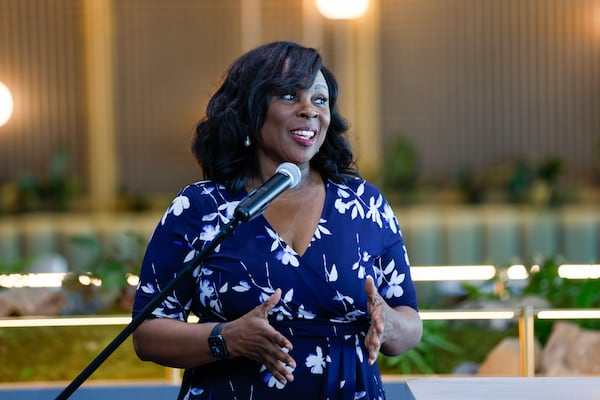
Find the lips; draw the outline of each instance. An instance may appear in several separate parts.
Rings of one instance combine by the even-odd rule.
[[[308,145],[313,144],[316,139],[317,130],[305,129],[297,129],[290,131],[290,133],[295,141],[300,144],[304,145]]]

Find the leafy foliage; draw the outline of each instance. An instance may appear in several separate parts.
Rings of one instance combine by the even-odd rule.
[[[413,349],[401,355],[390,357],[380,355],[378,361],[383,368],[393,369],[396,372],[403,374],[413,374],[417,373],[426,374],[432,374],[441,372],[436,368],[438,362],[436,354],[440,351],[450,353],[457,354],[461,352],[461,348],[450,342],[447,337],[447,331],[448,323],[444,321],[435,321],[425,320],[423,323],[423,336],[421,342]]]
[[[489,190],[487,176],[477,172],[473,167],[465,166],[458,170],[457,181],[458,188],[467,204],[477,204],[481,203],[485,200],[486,192]]]
[[[560,277],[558,273],[559,263],[556,258],[546,258],[539,266],[539,270],[532,272],[529,278],[529,284],[523,289],[523,294],[533,294],[546,298],[553,308],[596,308],[600,307],[600,279],[565,279]],[[550,334],[554,321],[546,320],[536,320],[535,333],[542,343],[546,342]],[[600,329],[600,321],[591,319],[574,320],[581,327],[589,329]]]
[[[14,185],[9,185],[14,193],[8,196],[10,200],[1,202],[10,204],[3,204],[3,208],[16,212],[47,211],[64,211],[69,209],[72,205],[74,198],[80,193],[80,183],[76,177],[71,174],[69,166],[70,160],[69,156],[66,150],[62,148],[58,148],[53,154],[51,159],[47,167],[47,173],[44,177],[39,177],[28,171],[24,171],[16,177]]]
[[[114,290],[123,288],[126,284],[126,275],[129,273],[137,273],[140,265],[143,247],[140,238],[133,234],[125,234],[105,246],[96,238],[92,236],[78,235],[71,237],[69,241],[79,252],[82,256],[72,268],[72,272],[79,274],[88,274],[92,277],[102,279],[102,288],[109,290]]]
[[[506,185],[506,189],[509,201],[516,203],[530,203],[542,205],[554,205],[560,202],[560,198],[557,185],[558,178],[564,169],[564,162],[559,157],[554,157],[543,160],[539,163],[535,163],[529,160],[519,159],[515,164],[511,176]]]
[[[407,137],[398,137],[386,155],[385,164],[385,168],[383,172],[383,187],[390,192],[394,192],[399,195],[400,200],[406,200],[415,190],[420,171],[419,159],[416,147]]]
[[[496,276],[495,290],[485,292],[476,286],[464,284],[469,300],[494,299],[503,299],[507,297],[520,297],[528,295],[538,296],[545,299],[552,308],[575,309],[596,308],[600,307],[600,279],[568,279],[560,277],[558,271],[560,264],[560,257],[548,257],[533,265],[527,266],[530,273],[527,284],[524,288],[517,290],[512,289],[500,276]],[[540,343],[546,344],[554,324],[554,320],[542,320],[536,319],[534,332]],[[592,319],[573,320],[573,322],[584,328],[591,329],[600,329],[600,321]]]

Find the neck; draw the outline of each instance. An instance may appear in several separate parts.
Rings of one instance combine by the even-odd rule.
[[[316,183],[323,183],[320,175],[317,171],[312,169],[308,166],[304,167],[300,165],[301,175],[301,179],[298,185],[292,189],[289,189],[288,192],[296,192],[315,184]],[[249,177],[247,181],[245,186],[248,192],[259,187],[263,184],[275,174],[275,169],[273,169],[273,172],[269,174],[261,173],[257,175]]]

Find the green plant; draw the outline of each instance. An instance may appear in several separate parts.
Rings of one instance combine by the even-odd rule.
[[[22,172],[16,179],[15,185],[16,187],[15,205],[11,207],[17,211],[24,212],[41,210],[46,211],[63,211],[70,208],[73,200],[79,192],[79,181],[69,173],[69,157],[67,151],[62,148],[58,148],[52,156],[47,169],[47,175],[41,179],[30,172]]]
[[[459,190],[468,204],[475,204],[482,203],[485,199],[486,192],[488,189],[485,177],[477,174],[472,167],[464,166],[458,172],[457,182]]]
[[[95,237],[83,235],[77,235],[70,238],[69,243],[73,246],[79,255],[78,259],[73,264],[72,272],[76,274],[85,274],[102,280],[102,288],[108,290],[115,290],[122,289],[127,286],[126,277],[128,273],[137,273],[140,265],[141,255],[141,238],[133,234],[126,233],[109,244],[105,245]]]
[[[559,265],[558,257],[544,259],[538,269],[534,269],[529,278],[528,285],[523,289],[523,294],[532,294],[540,296],[546,299],[553,308],[595,308],[600,307],[600,279],[569,279],[561,278],[558,273]],[[535,330],[536,336],[542,343],[546,343],[554,323],[554,321],[548,320],[537,320]],[[592,319],[574,320],[580,327],[591,329],[600,329],[600,321]]]
[[[415,190],[419,175],[419,159],[417,151],[413,143],[406,136],[397,138],[385,157],[385,167],[383,173],[383,187],[387,190],[395,193],[399,195],[400,199],[407,199]]]
[[[437,353],[442,352],[457,354],[461,352],[461,348],[448,340],[447,331],[448,325],[448,321],[435,321],[425,320],[423,323],[423,333],[421,342],[413,349],[401,355],[390,357],[380,355],[378,361],[383,370],[390,369],[398,373],[405,374],[430,374],[443,372],[437,369],[438,359]]]
[[[560,277],[558,271],[561,263],[560,257],[549,257],[530,265],[526,266],[530,273],[526,286],[519,289],[512,288],[503,273],[498,274],[493,280],[494,290],[485,292],[479,287],[473,285],[463,284],[469,300],[518,298],[530,295],[537,296],[545,299],[551,308],[595,308],[600,307],[600,279],[568,279]],[[545,344],[550,334],[554,324],[554,320],[535,320],[535,334],[540,343]],[[581,327],[591,329],[600,329],[600,321],[592,319],[574,320]]]
[[[550,157],[540,162],[535,162],[530,160],[522,159],[517,160],[512,170],[512,173],[506,184],[506,189],[509,201],[516,203],[530,203],[540,205],[555,205],[561,200],[558,190],[558,178],[564,169],[564,162],[559,157]]]
[[[21,260],[14,260],[10,261],[6,261],[0,262],[0,274],[10,274],[19,273],[23,272],[25,266],[25,262]]]

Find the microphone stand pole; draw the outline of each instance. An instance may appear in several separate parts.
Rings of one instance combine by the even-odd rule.
[[[54,399],[56,400],[64,400],[68,398],[126,339],[159,305],[172,291],[178,283],[189,276],[195,267],[227,237],[231,235],[236,227],[242,222],[235,212],[234,218],[229,224],[225,225],[210,243],[189,261],[184,266],[174,279],[167,284],[164,289],[145,306],[132,320],[93,361]]]

